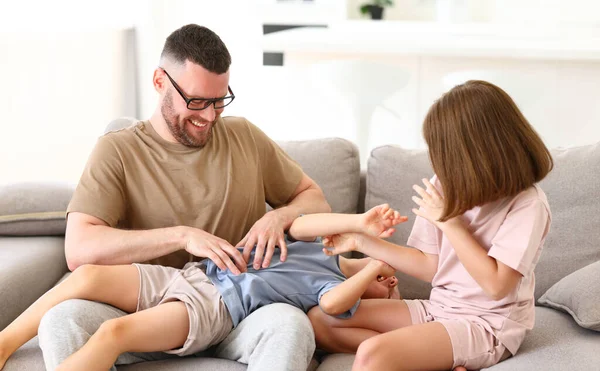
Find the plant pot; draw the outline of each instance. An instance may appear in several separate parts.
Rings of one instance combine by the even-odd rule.
[[[376,20],[382,20],[383,18],[383,14],[384,8],[380,6],[374,5],[367,5],[367,9],[371,17],[371,19]]]

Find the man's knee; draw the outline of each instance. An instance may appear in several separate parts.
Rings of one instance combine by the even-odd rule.
[[[265,328],[274,333],[287,333],[291,332],[301,334],[314,339],[314,333],[310,321],[305,313],[299,309],[287,304],[275,303],[276,304],[271,304],[260,309],[262,311],[261,316],[265,322]]]
[[[58,328],[67,328],[69,323],[85,323],[87,304],[84,300],[73,299],[62,302],[50,309],[42,318],[39,327],[40,334],[47,331],[49,332],[53,332]]]

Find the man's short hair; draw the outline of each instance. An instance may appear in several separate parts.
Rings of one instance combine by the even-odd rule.
[[[212,73],[221,74],[227,72],[231,63],[231,57],[227,48],[219,36],[208,28],[194,24],[188,24],[176,30],[169,35],[166,40],[161,55],[161,59],[168,59],[173,62],[183,65],[187,60],[201,66]]]

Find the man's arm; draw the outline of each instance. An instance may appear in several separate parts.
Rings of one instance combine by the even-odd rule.
[[[304,173],[302,179],[288,200],[286,205],[282,207],[271,211],[265,214],[261,219],[257,221],[246,235],[236,246],[244,246],[243,253],[244,259],[248,262],[252,250],[256,245],[256,250],[253,264],[255,269],[264,268],[269,267],[276,245],[281,249],[281,261],[285,261],[287,254],[287,248],[285,241],[284,232],[288,230],[293,221],[302,214],[323,213],[331,212],[331,208],[327,202],[321,188],[307,175]]]
[[[146,261],[166,255],[176,251],[184,249],[195,256],[210,258],[220,268],[224,270],[228,268],[235,273],[245,270],[245,263],[239,251],[225,241],[202,230],[183,226],[146,230],[122,230],[110,227],[103,220],[83,213],[73,212],[68,215],[65,245],[65,252],[68,266],[71,271],[84,264],[102,264],[106,265],[127,264]]]

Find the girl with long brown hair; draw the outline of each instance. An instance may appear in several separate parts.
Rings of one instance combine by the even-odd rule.
[[[469,81],[452,89],[433,104],[424,121],[423,131],[434,175],[430,180],[423,179],[424,186],[413,185],[416,220],[407,244],[413,248],[396,245],[380,239],[358,234],[339,234],[325,239],[329,254],[357,251],[386,262],[397,270],[432,283],[430,300],[403,300],[397,301],[363,300],[354,316],[347,320],[330,317],[315,309],[309,312],[319,347],[334,352],[357,352],[353,370],[447,370],[454,368],[480,369],[491,366],[517,352],[527,331],[534,325],[534,270],[551,223],[551,213],[545,194],[537,184],[552,170],[553,162],[548,149],[509,96],[499,87],[484,81]]]

